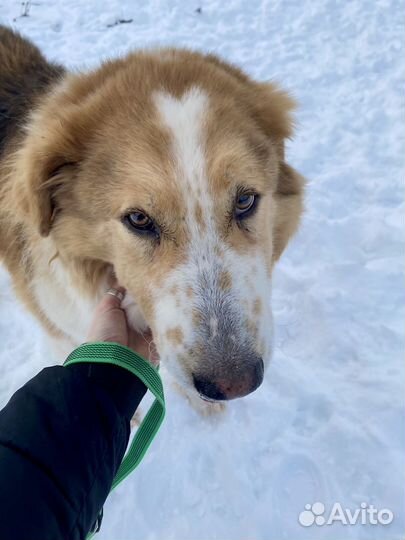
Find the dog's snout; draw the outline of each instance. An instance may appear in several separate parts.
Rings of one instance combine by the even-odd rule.
[[[216,401],[225,400],[229,400],[242,397],[254,391],[259,387],[263,380],[264,370],[264,364],[262,358],[257,358],[253,363],[241,370],[232,370],[230,366],[226,375],[215,376],[211,377],[206,373],[199,375],[194,374],[193,379],[194,385],[200,396],[204,399]]]

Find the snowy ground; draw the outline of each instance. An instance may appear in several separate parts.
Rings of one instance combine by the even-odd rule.
[[[403,539],[405,534],[405,402],[403,249],[404,103],[405,73],[404,26],[405,1],[393,0],[228,0],[152,0],[148,2],[129,0],[39,0],[31,4],[28,17],[20,17],[21,2],[0,0],[0,23],[9,24],[31,37],[50,58],[76,68],[91,66],[103,58],[153,44],[172,44],[216,51],[260,79],[274,78],[293,91],[301,104],[298,135],[288,148],[291,162],[309,178],[304,226],[275,271],[274,296],[277,348],[266,382],[255,394],[232,404],[222,421],[203,421],[167,388],[168,412],[166,422],[146,459],[135,474],[109,496],[99,540],[169,539],[184,540],[282,540]],[[5,403],[13,391],[44,365],[53,364],[45,352],[42,336],[35,322],[14,302],[4,270],[0,274],[0,405]],[[335,501],[353,510],[363,502],[393,511],[394,519],[390,525],[326,526],[302,527],[297,520],[306,503],[323,502],[328,510]],[[133,19],[130,23],[111,26],[119,19]]]

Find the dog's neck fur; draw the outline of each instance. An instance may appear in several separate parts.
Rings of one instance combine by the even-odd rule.
[[[35,272],[27,285],[39,311],[43,314],[52,314],[51,326],[57,330],[58,334],[71,348],[77,346],[85,340],[95,306],[102,294],[106,291],[113,281],[113,273],[109,265],[100,261],[88,260],[79,260],[67,261],[56,250],[52,237],[44,238],[37,237],[35,244],[35,253],[31,253],[28,257],[35,260]],[[123,303],[128,319],[132,326],[140,330],[145,329],[145,322],[134,299],[128,294]]]
[[[95,304],[102,290],[107,287],[107,279],[97,275],[100,271],[96,262],[94,262],[93,275],[94,280],[90,289],[93,293],[89,295],[89,286],[91,282],[90,272],[84,273],[75,271],[76,261],[64,261],[61,255],[57,254],[52,237],[38,239],[37,246],[38,250],[34,256],[36,260],[36,271],[31,280],[30,287],[39,307],[43,313],[52,314],[52,322],[58,329],[63,330],[64,336],[76,346],[83,342]],[[87,263],[87,267],[92,266]]]

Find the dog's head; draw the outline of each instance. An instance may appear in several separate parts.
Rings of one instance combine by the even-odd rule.
[[[292,100],[274,85],[256,83],[235,68],[213,57],[185,51],[166,50],[134,55],[106,65],[92,74],[72,76],[41,105],[31,122],[16,163],[20,170],[23,208],[43,236],[51,235],[62,260],[80,269],[80,261],[102,261],[113,267],[120,283],[124,285],[146,324],[151,327],[161,359],[182,385],[197,391],[202,398],[214,400],[231,399],[248,394],[259,386],[272,349],[272,319],[269,304],[272,268],[297,226],[301,209],[302,178],[284,161],[284,140],[291,135]]]

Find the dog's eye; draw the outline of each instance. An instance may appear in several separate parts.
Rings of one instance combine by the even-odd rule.
[[[126,226],[132,231],[138,234],[144,235],[159,236],[158,229],[154,222],[148,215],[141,211],[134,211],[124,216],[123,221]]]
[[[257,194],[247,193],[239,195],[236,201],[235,208],[235,214],[237,219],[242,219],[246,217],[251,214],[254,210],[256,206],[258,198]]]

